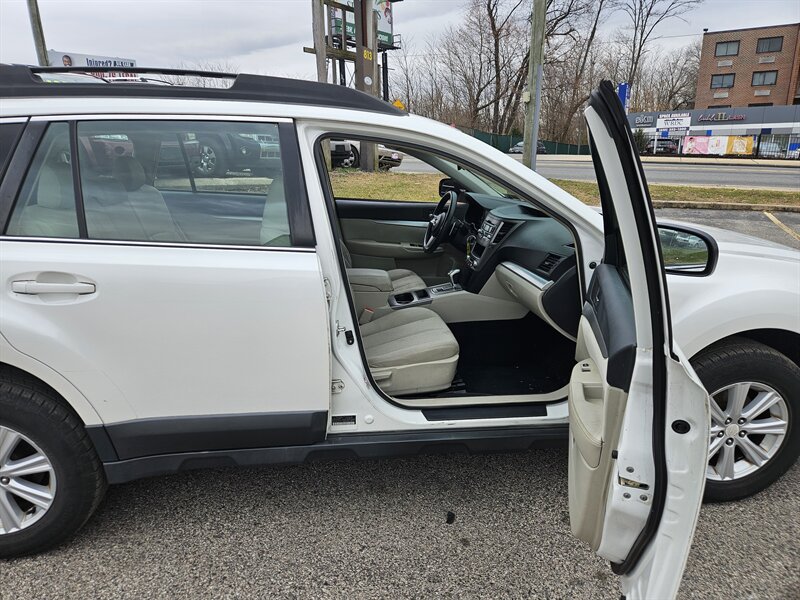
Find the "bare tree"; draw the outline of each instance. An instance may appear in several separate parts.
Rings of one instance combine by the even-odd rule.
[[[204,87],[223,88],[230,87],[232,80],[228,78],[213,77],[213,76],[206,77],[195,75],[166,75],[159,77],[168,83],[175,85],[194,87]],[[204,61],[192,63],[182,62],[172,68],[190,71],[202,71],[211,73],[228,74],[235,74],[239,72],[239,67],[226,60],[222,61]]]
[[[620,7],[630,20],[630,33],[628,41],[628,63],[626,81],[633,82],[636,78],[643,56],[646,52],[651,41],[655,40],[655,31],[658,26],[667,21],[676,18],[681,18],[686,13],[702,2],[704,0],[621,0]]]

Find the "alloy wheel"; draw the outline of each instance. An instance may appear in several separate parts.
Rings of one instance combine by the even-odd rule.
[[[208,145],[202,145],[200,153],[200,161],[197,167],[197,171],[204,175],[209,175],[215,172],[217,164],[217,156],[213,148]]]
[[[755,382],[739,382],[720,389],[711,394],[711,427],[707,479],[717,481],[729,481],[750,475],[762,468],[776,455],[786,437],[789,424],[789,415],[786,401],[778,392],[766,384]]]
[[[27,528],[43,517],[54,501],[56,490],[56,476],[51,461],[39,447],[27,437],[7,426],[0,425],[0,535],[11,533]]]

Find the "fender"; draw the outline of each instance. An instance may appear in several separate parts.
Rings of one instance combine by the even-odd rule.
[[[103,421],[98,413],[88,400],[72,383],[45,364],[15,349],[1,333],[0,335],[0,363],[10,365],[28,373],[47,384],[60,394],[78,415],[85,425],[102,425]]]

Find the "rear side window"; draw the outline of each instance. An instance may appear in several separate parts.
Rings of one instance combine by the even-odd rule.
[[[79,169],[89,238],[96,239],[260,246],[290,246],[291,242],[284,177],[277,124],[266,123],[167,121],[137,121],[86,121],[78,124]]]
[[[0,123],[0,176],[4,172],[20,134],[24,127],[24,123]]]
[[[9,222],[6,234],[13,236],[66,238],[77,238],[79,233],[70,156],[69,127],[67,123],[53,123],[48,128],[37,149],[30,167],[23,183]]]

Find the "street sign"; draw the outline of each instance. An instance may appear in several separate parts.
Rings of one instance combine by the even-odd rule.
[[[617,94],[624,108],[626,114],[628,113],[630,96],[630,84],[626,82],[622,82],[617,85]]]

